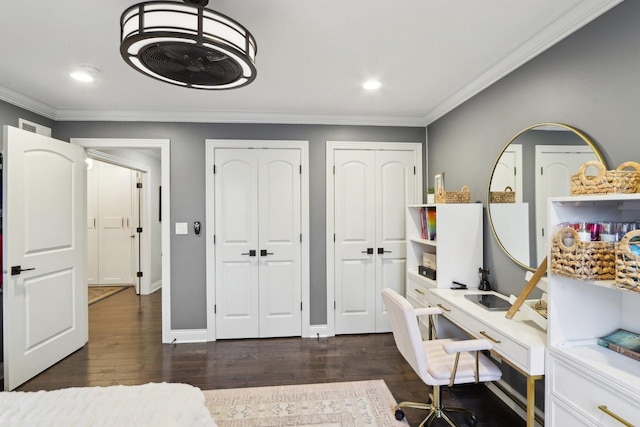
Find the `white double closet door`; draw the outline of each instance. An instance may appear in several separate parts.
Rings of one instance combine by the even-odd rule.
[[[215,198],[215,245],[216,339],[301,336],[301,154],[299,149],[240,149],[216,148],[214,152],[215,170],[214,178]]]
[[[93,161],[93,166],[87,171],[87,248],[88,254],[87,261],[88,285],[95,285],[131,284],[135,282],[134,273],[136,268],[135,247],[137,239],[136,229],[138,220],[134,213],[136,194],[135,188],[137,179],[136,172],[126,168],[98,161]]]
[[[416,203],[416,177],[415,173],[416,155],[413,151],[339,149],[334,151],[334,221],[335,239],[334,250],[335,334],[352,334],[390,331],[390,325],[381,298],[381,289],[391,288],[404,295],[406,270],[406,242],[405,237],[406,205]]]

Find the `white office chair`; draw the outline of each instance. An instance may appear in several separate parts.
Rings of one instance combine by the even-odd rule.
[[[394,408],[396,419],[401,420],[405,417],[401,408],[407,407],[428,410],[428,415],[419,426],[429,426],[434,419],[443,418],[450,426],[457,427],[456,423],[445,412],[467,412],[466,422],[473,427],[477,421],[474,413],[464,408],[444,407],[441,400],[440,386],[447,385],[493,381],[501,378],[501,370],[480,351],[492,349],[492,343],[483,339],[475,339],[458,341],[450,339],[434,339],[423,342],[416,316],[441,314],[441,310],[436,307],[414,309],[408,301],[392,289],[382,289],[382,297],[387,311],[396,345],[401,354],[425,384],[434,387],[429,403],[401,402]]]

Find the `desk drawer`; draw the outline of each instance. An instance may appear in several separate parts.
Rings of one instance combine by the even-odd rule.
[[[576,411],[599,426],[620,427],[622,424],[609,415],[599,409],[598,406],[603,405],[618,416],[627,421],[636,425],[640,422],[640,397],[618,387],[596,374],[580,369],[580,365],[570,365],[550,355],[548,362],[549,366],[548,381],[551,381],[550,388],[553,398],[559,398]]]
[[[420,279],[409,274],[407,278],[406,295],[406,299],[411,303],[414,308],[426,307],[428,306],[427,297],[428,289],[421,283]],[[419,321],[420,329],[423,340],[429,340],[429,331],[428,316],[420,316]]]
[[[406,297],[411,298],[421,303],[420,307],[424,307],[428,306],[427,297],[428,290],[424,286],[411,276],[408,276],[406,288]]]
[[[552,427],[597,427],[596,425],[586,420],[573,410],[569,408],[558,399],[552,397],[550,400],[550,408],[547,410],[549,419],[545,421]]]
[[[510,338],[489,325],[481,322],[446,301],[431,293],[429,295],[429,302],[433,305],[439,306],[443,311],[445,316],[465,330],[475,338],[484,338],[490,341],[494,346],[493,351],[515,364],[525,371],[529,371],[530,366],[528,349],[517,343]]]

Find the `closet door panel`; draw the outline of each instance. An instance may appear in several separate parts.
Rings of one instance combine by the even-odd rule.
[[[259,282],[260,314],[260,337],[297,336],[301,335],[301,241],[301,197],[300,150],[269,149],[259,151],[258,179],[259,219],[259,237],[260,259]]]
[[[335,326],[337,334],[360,333],[368,333],[375,330],[375,255],[366,251],[375,249],[375,152],[363,150],[336,150],[334,154],[335,174],[334,184],[335,210],[335,249],[334,270],[335,278]]]
[[[235,149],[215,149],[216,174],[215,189],[216,270],[215,274],[216,302],[216,337],[221,338],[250,338],[259,336],[259,326],[258,303],[259,299],[258,280],[258,201],[257,150]]]
[[[381,297],[382,288],[392,288],[402,295],[405,293],[406,259],[406,205],[415,203],[415,196],[414,153],[409,151],[397,151],[381,150],[376,153],[376,200],[375,217],[376,239],[376,277],[375,281],[376,311],[376,325],[375,332],[390,332],[391,330]]]

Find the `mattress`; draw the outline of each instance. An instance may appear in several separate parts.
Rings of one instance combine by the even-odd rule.
[[[205,405],[205,399],[201,390],[186,384],[151,383],[137,386],[121,386],[72,388],[50,391],[26,392],[0,392],[0,425],[4,427],[11,426],[30,427],[53,426],[167,426],[212,427],[216,425]]]

